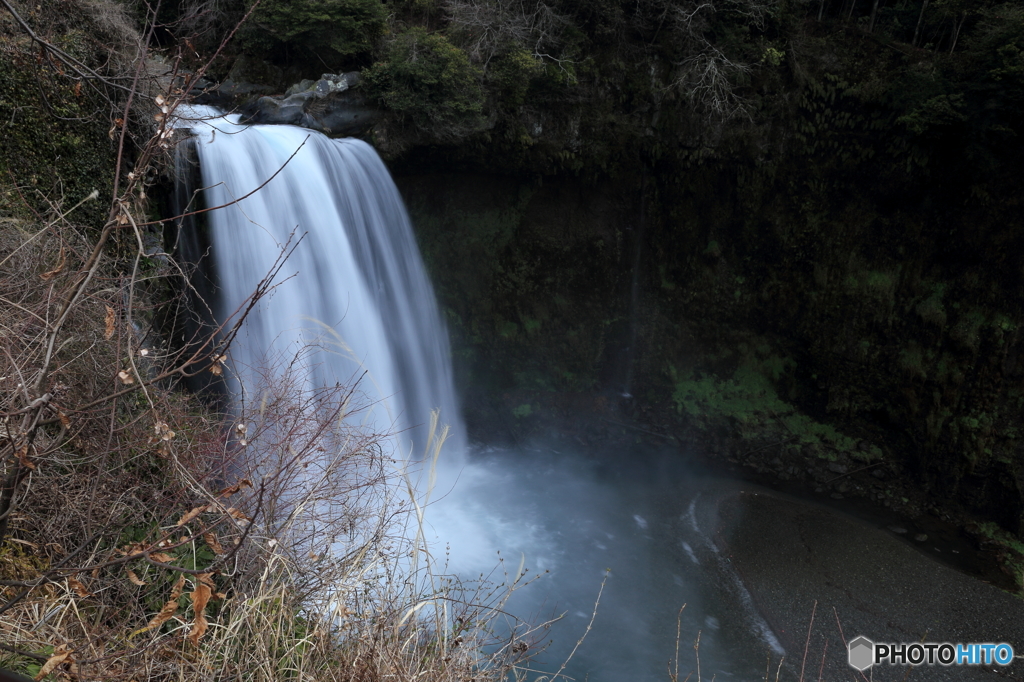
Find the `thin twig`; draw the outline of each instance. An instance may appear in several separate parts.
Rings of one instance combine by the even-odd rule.
[[[602,580],[597,597],[594,604],[589,622],[583,634],[578,640],[569,655],[562,663],[559,669],[550,679],[555,681],[560,677],[568,677],[561,675],[591,630],[593,624],[595,619],[600,601],[607,579],[610,574],[610,569],[609,569]]]
[[[809,648],[809,643],[813,626],[813,624],[816,612],[817,601],[816,599],[812,608],[812,613],[809,624],[808,629],[803,656],[799,681],[803,682],[807,655]]]

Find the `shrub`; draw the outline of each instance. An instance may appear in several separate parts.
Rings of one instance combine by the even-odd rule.
[[[347,58],[370,52],[384,31],[386,16],[385,8],[380,0],[263,0],[253,14],[242,34],[243,47],[247,53],[263,56],[279,51],[287,52],[293,63],[298,55],[321,64],[326,63],[331,66]]]
[[[502,95],[502,103],[508,108],[521,106],[526,103],[531,80],[544,73],[545,63],[524,49],[519,48],[497,58],[492,62],[489,74],[490,81],[498,88]]]
[[[442,35],[429,33],[417,26],[398,35],[386,46],[384,57],[363,73],[369,93],[394,114],[403,126],[410,126],[432,139],[440,141],[455,141],[479,129],[483,123],[483,93],[480,70],[471,64],[467,55]]]

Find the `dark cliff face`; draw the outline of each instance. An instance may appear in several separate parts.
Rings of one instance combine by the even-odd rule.
[[[904,198],[878,192],[873,177],[839,183],[827,174],[766,173],[738,160],[672,172],[637,168],[634,178],[588,184],[568,175],[540,179],[452,172],[422,172],[398,177],[449,322],[466,384],[487,390],[515,424],[524,406],[564,393],[626,391],[666,421],[752,443],[775,437],[781,449],[797,447],[807,457],[872,464],[883,460],[936,495],[949,496],[1017,531],[1020,522],[1021,494],[1018,399],[1021,394],[1019,271],[1014,270],[1016,232],[1003,222],[925,195],[935,207],[903,206]]]
[[[552,105],[540,115],[548,123],[529,146],[475,144],[409,152],[394,162],[470,382],[504,396],[505,419],[515,427],[564,392],[631,392],[647,414],[708,441],[775,443],[782,456],[877,467],[1021,533],[1024,508],[1024,455],[1019,438],[1024,403],[1022,217],[1017,208],[1024,178],[1016,153],[1019,116],[1012,111],[1022,83],[991,62],[985,36],[968,41],[974,51],[958,60],[902,45],[898,50],[867,34],[843,29],[831,34],[812,26],[761,96],[761,111],[708,141],[684,101],[661,103],[654,126],[649,111],[607,104],[593,91],[593,107]]]

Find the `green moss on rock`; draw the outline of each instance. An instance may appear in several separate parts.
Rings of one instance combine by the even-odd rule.
[[[107,134],[109,105],[86,84],[74,77],[37,63],[37,53],[19,38],[2,37],[6,49],[0,51],[0,120],[6,122],[0,140],[0,211],[9,215],[21,215],[28,210],[44,212],[56,205],[70,207],[97,189],[102,196],[110,194],[116,150],[115,144]],[[83,206],[76,218],[87,222],[100,223],[105,219],[105,210],[98,202]],[[82,37],[76,34],[67,36],[66,44],[74,43]]]

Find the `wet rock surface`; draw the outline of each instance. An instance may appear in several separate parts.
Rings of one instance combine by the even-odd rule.
[[[1018,651],[1024,651],[1024,600],[941,564],[896,536],[899,530],[879,528],[825,508],[757,489],[707,498],[708,514],[718,524],[714,538],[786,650],[789,662],[798,672],[806,653],[806,668],[816,680],[821,667],[825,679],[862,679],[848,666],[846,642],[861,634],[875,642],[1008,642]],[[872,668],[869,680],[1024,680],[1024,664],[1018,660],[1009,666],[924,666],[909,668],[884,666]]]
[[[288,89],[284,97],[264,96],[242,108],[242,123],[294,125],[318,131],[333,136],[349,136],[364,133],[378,120],[379,114],[354,87],[359,84],[359,74],[354,72],[346,74],[324,74],[318,81],[304,80]]]

